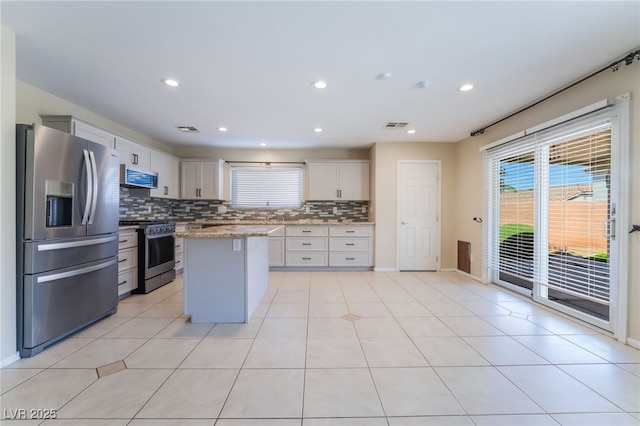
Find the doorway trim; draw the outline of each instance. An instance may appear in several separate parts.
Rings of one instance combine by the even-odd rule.
[[[442,191],[441,178],[442,174],[441,165],[441,160],[419,160],[397,159],[396,176],[396,212],[395,217],[396,225],[395,229],[396,233],[396,270],[401,272],[400,263],[400,238],[401,234],[400,229],[400,215],[401,201],[400,203],[402,181],[401,180],[401,164],[437,164],[437,223],[436,227],[437,239],[436,245],[438,254],[437,255],[436,270],[441,272],[442,256],[442,229],[441,231],[442,221],[441,209],[442,203]]]

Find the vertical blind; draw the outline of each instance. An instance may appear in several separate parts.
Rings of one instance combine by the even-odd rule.
[[[558,292],[602,304],[609,304],[610,282],[609,235],[613,229],[610,222],[611,140],[611,114],[606,109],[534,133],[512,142],[488,150],[485,157],[488,203],[488,234],[485,240],[488,267],[492,277],[505,273],[547,288],[549,292]]]
[[[290,207],[300,207],[302,200],[302,167],[231,167],[231,204],[235,207],[264,207],[268,205],[275,208]]]

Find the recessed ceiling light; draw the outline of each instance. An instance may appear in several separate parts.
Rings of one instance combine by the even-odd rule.
[[[416,132],[416,130],[412,129],[406,131],[408,132],[406,133],[411,134],[415,134]]]
[[[267,146],[267,143],[261,142],[263,143],[258,144],[263,147]]]
[[[417,83],[416,86],[419,89],[426,89],[430,87],[431,82],[428,80],[422,80]]]
[[[229,130],[228,129],[227,127],[218,127],[217,130],[221,132],[225,132]]]
[[[327,87],[328,86],[327,82],[320,80],[319,80],[312,83],[313,87],[317,89],[323,89]]]
[[[465,92],[468,91],[472,90],[474,88],[473,84],[463,84],[463,85],[459,87],[459,91]]]
[[[161,82],[166,85],[172,87],[176,87],[180,86],[180,84],[177,80],[169,78],[164,78],[166,79],[162,79]]]
[[[392,77],[390,73],[389,72],[386,72],[379,74],[376,76],[376,80],[388,80]]]
[[[324,130],[321,128],[316,128],[315,127],[314,132],[319,133],[320,133]]]

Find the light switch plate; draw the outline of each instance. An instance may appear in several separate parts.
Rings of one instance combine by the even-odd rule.
[[[233,251],[241,251],[241,239],[233,239],[233,244],[232,242],[233,247]]]

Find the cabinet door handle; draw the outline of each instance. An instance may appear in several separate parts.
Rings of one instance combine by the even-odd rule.
[[[119,286],[122,285],[126,284],[128,281],[126,280],[120,283],[118,283]]]
[[[351,257],[347,257],[346,260],[355,260],[355,258]]]
[[[311,233],[311,230],[302,230],[303,233]]]
[[[339,198],[340,197],[340,193],[339,190],[336,190],[336,197]]]
[[[346,243],[346,246],[355,246],[355,244],[353,243]]]
[[[122,263],[127,261],[128,260],[126,257],[125,259],[119,260],[118,263]]]
[[[164,186],[164,195],[168,195],[168,186]]]
[[[119,240],[119,243],[124,243],[130,241],[127,239],[123,240]]]
[[[309,257],[304,257],[301,259],[306,260],[311,260],[311,258]]]
[[[137,165],[138,163],[138,155],[134,153],[133,155],[132,153],[133,157],[133,164]]]
[[[345,233],[355,233],[355,231],[353,230],[346,230]]]
[[[177,248],[181,247],[181,245],[175,245],[175,248]]]
[[[303,246],[311,246],[311,243],[302,243]]]

